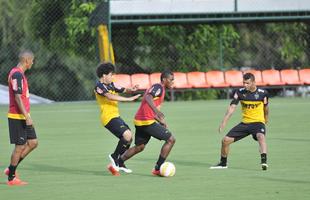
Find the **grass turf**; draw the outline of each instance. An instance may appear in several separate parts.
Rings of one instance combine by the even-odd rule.
[[[230,169],[224,170],[213,170],[207,169],[219,161],[220,141],[224,134],[218,134],[217,129],[229,103],[229,100],[174,102],[165,102],[163,109],[171,132],[176,136],[177,142],[168,159],[176,165],[176,176],[169,178],[154,177],[150,173],[157,159],[162,143],[152,138],[145,151],[134,157],[126,163],[134,172],[129,175],[123,174],[119,177],[112,177],[105,168],[108,163],[107,155],[113,151],[117,140],[100,125],[98,107],[95,102],[63,103],[58,103],[47,105],[32,105],[32,114],[39,140],[39,147],[26,159],[22,162],[18,170],[22,179],[29,182],[29,185],[20,187],[10,187],[5,184],[6,178],[1,172],[0,177],[0,199],[47,200],[72,199],[76,200],[95,199],[142,199],[155,200],[162,199],[166,200],[223,199],[235,200],[250,199],[278,199],[285,200],[310,198],[310,162],[309,158],[310,146],[309,124],[310,120],[310,99],[288,98],[276,98],[270,100],[270,122],[267,127],[268,161],[270,168],[266,171],[262,171],[259,164],[260,160],[257,143],[249,137],[232,145],[228,161]],[[8,106],[0,106],[0,169],[7,167],[13,146],[9,144],[6,113]],[[129,124],[133,131],[132,119],[139,105],[138,103],[120,103],[121,116]],[[240,121],[240,108],[231,119],[224,132],[226,132]]]

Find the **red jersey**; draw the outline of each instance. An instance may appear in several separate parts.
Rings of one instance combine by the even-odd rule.
[[[147,102],[145,98],[147,94],[148,94],[152,95],[154,103],[155,106],[159,109],[160,106],[164,100],[165,94],[165,89],[163,85],[159,84],[155,84],[147,90],[144,95],[139,109],[138,110],[135,116],[134,124],[137,126],[149,125],[155,122],[155,114]]]
[[[9,95],[9,105],[8,118],[17,119],[25,119],[25,117],[19,109],[16,101],[15,100],[15,94],[21,94],[21,96],[22,102],[28,114],[30,111],[29,92],[27,79],[22,69],[18,67],[14,67],[10,72],[8,77]]]

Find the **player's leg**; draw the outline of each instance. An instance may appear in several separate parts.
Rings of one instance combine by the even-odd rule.
[[[171,134],[171,132],[164,127],[157,123],[152,123],[154,124],[149,125],[146,130],[147,133],[152,136],[159,140],[164,140],[165,142],[162,147],[157,161],[153,170],[152,171],[153,174],[155,175],[159,175],[159,170],[161,165],[164,163],[168,156],[176,141],[175,137]]]
[[[266,135],[265,137],[266,132],[265,125],[262,123],[253,123],[251,126],[251,130],[253,139],[257,141],[258,141],[259,146],[259,150],[261,158],[261,166],[263,170],[267,170],[268,167],[267,162],[267,152]]]
[[[38,146],[38,141],[35,130],[33,126],[26,126],[25,130],[27,139],[24,150],[22,152],[21,157],[18,163],[18,164],[31,152]]]
[[[132,147],[127,150],[120,158],[120,162],[124,162],[132,157],[137,154],[143,151],[146,145],[149,141],[151,137],[151,136],[144,132],[144,130],[146,126],[136,126],[135,141],[135,146]]]
[[[27,184],[27,183],[20,180],[19,179],[16,175],[16,170],[18,165],[21,160],[21,156],[23,151],[25,150],[27,137],[25,129],[25,120],[8,119],[9,125],[10,143],[15,145],[15,147],[11,155],[10,165],[8,167],[5,171],[5,174],[8,175],[8,180],[7,184],[10,185],[22,185]]]
[[[266,142],[265,135],[261,133],[257,133],[257,135],[256,135],[259,145],[259,150],[261,157],[261,165],[263,170],[267,170],[268,167],[267,162],[267,146]]]
[[[209,167],[211,168],[209,169],[226,169],[227,167],[227,161],[229,153],[229,149],[230,145],[231,144],[249,135],[249,134],[247,131],[247,125],[243,123],[239,123],[239,124],[232,128],[228,133],[222,140],[221,151],[221,156],[220,161],[217,165]]]
[[[109,155],[109,158],[113,167],[118,171],[118,162],[119,156],[125,152],[129,147],[132,141],[132,134],[128,125],[119,117],[109,120],[111,121],[105,126],[112,134],[118,138],[119,138],[118,144],[117,144],[115,149],[113,153]]]

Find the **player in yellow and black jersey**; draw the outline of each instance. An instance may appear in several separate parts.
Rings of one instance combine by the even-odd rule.
[[[132,141],[132,135],[131,131],[129,127],[123,120],[120,116],[118,108],[118,101],[132,101],[139,98],[140,94],[131,97],[127,97],[119,96],[118,93],[128,93],[136,91],[139,87],[137,85],[131,88],[127,88],[119,87],[115,86],[113,82],[114,65],[110,63],[101,63],[97,68],[96,72],[99,79],[96,84],[94,89],[97,101],[100,108],[101,120],[102,124],[114,135],[119,139],[119,141],[114,152],[108,156],[111,162],[111,163],[108,167],[109,171],[114,175],[119,175],[120,170],[130,174],[131,170],[127,169],[125,165],[119,166],[118,161],[119,157],[129,148]]]
[[[229,151],[229,145],[251,134],[254,140],[258,141],[259,145],[259,149],[261,156],[261,166],[264,171],[268,168],[267,161],[267,146],[265,137],[266,131],[265,125],[268,121],[268,94],[266,90],[257,88],[255,83],[255,79],[254,75],[250,73],[246,73],[243,77],[243,81],[244,87],[234,92],[233,98],[221,123],[219,128],[219,132],[222,132],[228,121],[231,116],[235,110],[240,101],[242,112],[242,122],[237,125],[231,129],[228,133],[222,140],[221,154],[221,158],[219,164],[215,166],[209,167],[212,169],[223,169],[227,168],[227,158]]]

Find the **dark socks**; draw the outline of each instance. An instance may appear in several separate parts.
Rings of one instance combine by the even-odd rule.
[[[10,165],[8,168],[9,168],[9,172],[8,179],[10,181],[14,179],[15,178],[15,174],[17,166]]]
[[[117,161],[122,154],[130,147],[131,142],[129,142],[123,138],[122,137],[119,141],[117,146],[113,154],[111,155],[114,160]]]
[[[262,153],[261,156],[261,163],[267,163],[267,154],[266,153]]]
[[[159,170],[161,165],[165,162],[166,158],[165,158],[160,155],[157,162],[155,166],[155,170]]]
[[[227,157],[225,157],[221,156],[220,163],[226,165],[227,165]]]

